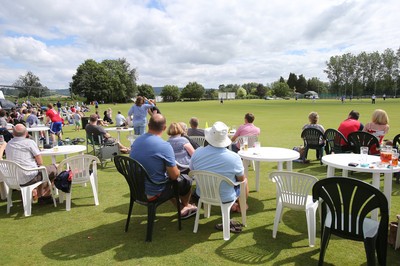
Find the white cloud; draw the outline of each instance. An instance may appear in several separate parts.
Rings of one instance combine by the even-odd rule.
[[[207,87],[216,87],[221,84],[254,82],[269,83],[276,81],[281,76],[287,78],[290,72],[303,75],[307,78],[316,77],[326,80],[323,70],[329,57],[349,52],[356,54],[361,52],[384,51],[387,47],[396,50],[400,47],[400,33],[397,16],[400,6],[395,0],[372,1],[367,0],[327,1],[310,0],[298,1],[281,0],[269,1],[248,0],[244,1],[233,0],[205,1],[187,0],[123,0],[119,1],[103,0],[36,1],[16,0],[3,2],[0,12],[0,84],[11,84],[22,74],[31,71],[40,77],[42,84],[52,88],[67,88],[77,67],[90,57],[98,61],[126,57],[131,66],[138,68],[139,82],[159,86],[170,84],[183,86],[192,81],[196,81]]]

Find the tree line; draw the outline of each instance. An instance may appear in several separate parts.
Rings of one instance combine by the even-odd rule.
[[[263,98],[267,96],[290,97],[297,93],[303,94],[308,91],[314,91],[320,94],[328,93],[338,96],[357,96],[377,94],[385,94],[396,97],[400,81],[399,75],[400,61],[400,47],[396,52],[388,48],[383,53],[375,52],[370,53],[362,52],[356,55],[349,53],[333,56],[326,63],[325,71],[330,82],[324,82],[315,77],[308,79],[302,74],[298,76],[294,73],[290,73],[286,81],[282,76],[275,82],[266,85],[254,82],[242,84],[220,84],[217,89],[205,89],[203,85],[196,82],[190,82],[183,88],[173,85],[165,85],[160,94],[166,102],[183,100],[218,99],[218,92],[234,92],[239,99]],[[88,59],[79,66],[69,85],[70,94],[72,98],[76,96],[85,97],[87,101],[126,102],[137,95],[142,95],[148,98],[155,98],[154,88],[148,84],[137,85],[138,76],[136,69],[131,67],[125,58],[114,60],[109,59],[98,62],[92,59]],[[39,78],[29,71],[26,75],[20,76],[13,85],[17,90],[19,97],[39,97],[49,95],[49,89],[41,84]],[[3,89],[8,95],[9,89]]]
[[[333,56],[326,63],[327,67],[324,71],[327,75],[330,82],[330,92],[340,96],[357,96],[377,94],[387,94],[396,97],[398,88],[400,84],[399,69],[400,71],[400,47],[396,52],[392,49],[388,48],[384,52],[380,53],[377,51],[369,53],[363,52],[356,55],[349,53]]]

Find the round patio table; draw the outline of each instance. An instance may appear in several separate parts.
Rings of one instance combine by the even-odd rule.
[[[342,169],[342,177],[348,177],[348,171],[372,173],[373,180],[372,181],[372,185],[380,190],[380,175],[384,173],[384,193],[386,196],[388,201],[389,213],[390,213],[391,198],[392,190],[392,183],[393,173],[400,172],[400,167],[393,167],[385,165],[380,164],[380,156],[368,155],[367,157],[368,167],[361,167],[361,154],[345,153],[340,154],[334,154],[326,155],[322,157],[322,163],[328,166],[327,169],[327,177],[331,177],[335,176],[335,169]],[[378,212],[373,212],[373,218],[377,219]],[[349,163],[357,163],[357,166],[349,166]]]
[[[59,155],[64,155],[65,158],[67,158],[67,155],[75,153],[77,153],[84,154],[82,153],[86,150],[86,146],[84,145],[66,145],[62,146],[57,146],[50,149],[46,149],[42,150],[40,154],[43,156],[51,156],[52,162],[54,165],[56,162],[56,156]]]
[[[255,161],[256,186],[256,191],[259,191],[260,162],[278,162],[278,171],[282,171],[283,167],[283,163],[286,162],[286,167],[288,171],[292,171],[292,161],[298,159],[300,156],[299,152],[295,151],[291,149],[275,147],[261,147],[259,148],[248,148],[248,151],[241,150],[238,152],[239,156],[243,159],[243,163],[245,171],[245,176],[248,177],[248,166],[251,161]]]

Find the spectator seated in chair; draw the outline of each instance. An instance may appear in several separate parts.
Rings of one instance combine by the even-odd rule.
[[[87,135],[93,135],[95,140],[97,140],[100,135],[104,145],[118,143],[119,149],[121,153],[126,153],[126,154],[130,152],[130,148],[126,147],[112,138],[110,134],[105,131],[103,127],[97,125],[98,119],[96,114],[92,114],[89,118],[89,124],[86,125],[85,130]]]
[[[180,175],[180,172],[176,164],[174,151],[171,145],[161,138],[162,134],[166,129],[166,120],[164,116],[160,114],[154,114],[150,119],[148,125],[148,132],[140,136],[132,143],[130,157],[138,161],[147,171],[151,179],[155,182],[163,182],[168,178],[171,180],[178,180],[178,184],[180,193],[180,203],[182,206],[181,211],[182,219],[185,219],[195,215],[198,209],[193,205],[189,204],[189,200],[191,195],[191,181],[183,176]],[[170,198],[172,193],[174,193],[172,182],[166,184],[156,185],[147,181],[145,184],[145,192],[149,201],[161,198]]]

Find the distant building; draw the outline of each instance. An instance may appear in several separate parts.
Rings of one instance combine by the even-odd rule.
[[[314,99],[312,98],[317,99],[319,98],[319,97],[317,92],[313,91],[307,91],[304,95],[305,98]]]
[[[236,93],[232,92],[219,92],[218,95],[218,99],[222,99],[224,100],[229,99],[227,100],[234,99],[235,99],[236,95]]]

